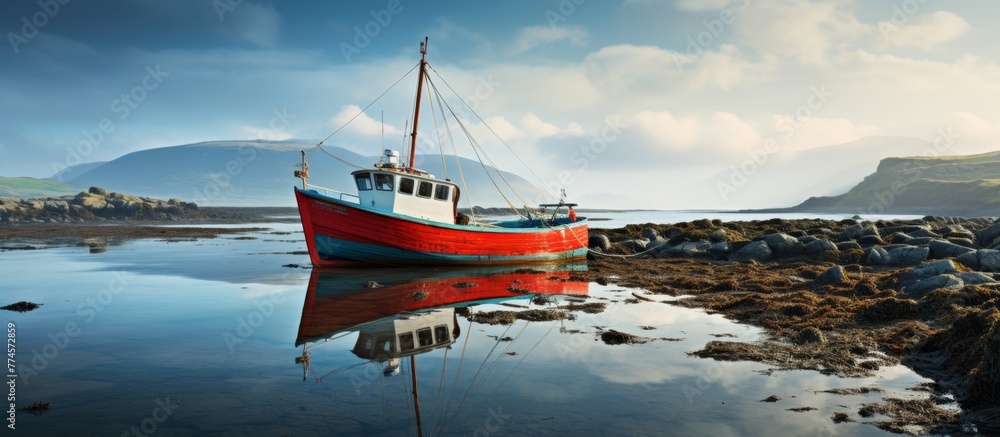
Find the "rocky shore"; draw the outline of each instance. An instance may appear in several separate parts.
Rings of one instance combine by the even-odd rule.
[[[11,225],[47,223],[77,223],[89,221],[124,220],[141,220],[172,221],[205,217],[196,204],[175,199],[163,200],[111,192],[99,187],[92,187],[86,192],[81,192],[73,196],[65,196],[54,198],[42,198],[22,199],[7,197],[0,197],[0,226]]]
[[[887,431],[914,433],[960,433],[974,430],[991,433],[1000,431],[1000,244],[1000,221],[989,218],[926,217],[922,220],[894,221],[767,220],[748,222],[699,221],[666,225],[635,225],[613,230],[592,229],[590,245],[594,252],[588,271],[575,273],[576,279],[645,289],[655,293],[691,296],[671,304],[700,308],[767,329],[771,339],[751,344],[716,340],[691,354],[719,360],[746,360],[762,362],[776,369],[811,369],[844,377],[869,376],[881,367],[901,363],[937,382],[926,389],[938,400],[954,396],[963,409],[959,415],[930,401],[905,401],[888,397],[880,407],[891,420],[873,422]],[[873,406],[837,413],[841,419],[870,417]]]

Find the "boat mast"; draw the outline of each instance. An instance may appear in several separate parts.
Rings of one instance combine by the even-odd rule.
[[[415,157],[417,141],[417,131],[419,119],[422,88],[422,86],[426,72],[426,62],[425,58],[427,51],[428,41],[428,37],[425,36],[425,41],[421,45],[420,51],[422,56],[420,62],[420,66],[414,114],[414,122],[411,135],[411,147],[409,161],[409,168],[413,170],[415,163]]]
[[[415,360],[415,355],[410,355],[411,366],[412,390],[413,398],[418,437],[422,437],[422,423],[419,402],[417,370]]]

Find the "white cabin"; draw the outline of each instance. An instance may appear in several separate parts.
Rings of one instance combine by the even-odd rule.
[[[400,167],[398,161],[398,152],[386,149],[383,158],[375,168],[368,170],[360,170],[352,172],[358,191],[359,203],[364,206],[379,210],[445,223],[455,223],[459,193],[458,186],[448,180],[439,180],[426,172]]]
[[[459,332],[453,308],[444,308],[403,315],[370,323],[360,329],[358,338],[352,352],[360,358],[381,360],[418,354],[429,350],[451,345],[455,342]]]

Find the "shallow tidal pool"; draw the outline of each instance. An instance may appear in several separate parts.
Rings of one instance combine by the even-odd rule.
[[[32,312],[3,314],[15,340],[15,373],[6,379],[16,398],[15,429],[22,435],[427,435],[887,435],[856,413],[862,404],[880,401],[883,397],[926,398],[927,394],[913,389],[928,381],[902,366],[883,368],[873,378],[839,378],[812,371],[770,371],[760,363],[714,361],[687,356],[713,339],[752,341],[764,338],[760,330],[700,311],[668,305],[669,298],[618,287],[565,281],[569,271],[586,265],[475,269],[361,269],[312,271],[298,224],[272,224],[269,230],[200,240],[130,240],[100,248],[68,246],[0,252],[2,305],[24,300],[43,304]],[[491,311],[522,312],[550,309],[568,316],[558,320],[516,320],[510,325],[493,325],[470,321],[468,315]],[[639,337],[640,343],[609,345],[600,336],[611,329]],[[883,392],[838,396],[823,389],[880,387]],[[49,402],[50,410],[38,415],[19,410],[36,402]],[[603,311],[592,313],[566,307],[590,303],[604,303]],[[844,412],[855,422],[833,424],[833,413]],[[779,402],[760,402],[774,394]]]

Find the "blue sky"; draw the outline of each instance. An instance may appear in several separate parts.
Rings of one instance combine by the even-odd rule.
[[[475,2],[448,1],[272,2],[226,0],[134,1],[5,1],[0,27],[6,37],[0,55],[0,175],[46,177],[65,164],[107,160],[141,149],[213,140],[323,138],[417,63],[418,41],[430,36],[430,63],[540,175],[577,193],[608,194],[607,181],[644,173],[647,184],[678,185],[738,165],[761,148],[789,153],[878,135],[901,136],[933,140],[943,128],[962,134],[952,153],[972,153],[1000,149],[1000,69],[997,46],[1000,5],[993,2],[802,0],[590,0]],[[412,80],[395,90],[329,143],[372,155],[380,148],[378,119],[384,110],[388,134],[401,143],[412,100]],[[476,119],[470,127],[501,165],[515,163]],[[621,197],[634,206],[668,204],[652,190]]]

